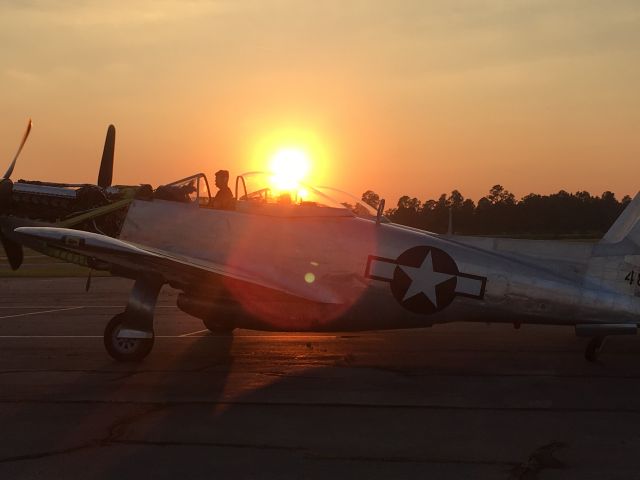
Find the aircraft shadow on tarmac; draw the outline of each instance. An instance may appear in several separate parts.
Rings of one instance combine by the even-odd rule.
[[[620,446],[619,438],[635,438],[629,408],[639,408],[638,369],[618,375],[610,367],[589,365],[590,375],[572,352],[576,338],[555,340],[568,351],[544,360],[538,351],[520,353],[519,360],[508,367],[499,363],[514,358],[515,345],[505,347],[504,355],[487,357],[485,352],[439,350],[434,339],[431,351],[424,350],[422,360],[410,359],[411,366],[384,367],[354,349],[323,350],[321,342],[298,342],[295,348],[309,353],[292,360],[293,367],[271,364],[258,352],[254,361],[245,348],[239,369],[235,358],[233,337],[208,335],[176,344],[160,341],[149,362],[125,365],[107,361],[93,373],[83,374],[13,411],[13,421],[24,422],[32,453],[8,466],[14,479],[45,469],[53,477],[80,468],[90,478],[176,478],[180,477],[315,478],[328,476],[380,478],[419,477],[428,472],[440,477],[509,478],[532,469],[552,469],[576,475],[572,468],[604,468],[616,460],[608,447],[615,445],[619,455],[627,455],[618,468],[638,468],[632,452],[638,442]],[[72,403],[68,423],[56,426],[53,438],[40,434],[33,418],[33,403],[49,404],[66,399]],[[626,362],[634,352],[624,353],[631,346],[624,343],[619,361],[612,355],[615,364]],[[454,356],[465,360],[451,366]],[[600,452],[598,459],[589,458],[595,450]]]

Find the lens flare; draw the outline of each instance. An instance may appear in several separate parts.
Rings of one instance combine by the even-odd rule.
[[[275,153],[271,159],[270,164],[270,169],[273,173],[271,181],[277,190],[296,190],[300,182],[306,177],[310,170],[311,162],[307,152],[299,148],[282,148]]]

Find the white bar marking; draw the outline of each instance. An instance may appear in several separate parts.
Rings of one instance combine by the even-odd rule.
[[[234,338],[253,338],[276,339],[308,339],[310,338],[319,339],[323,338],[334,339],[339,337],[333,335],[233,335]],[[58,338],[64,339],[85,338],[103,338],[103,335],[0,335],[0,339],[29,339]],[[155,338],[193,338],[182,335],[156,335]],[[216,338],[216,336],[203,335],[202,337]]]
[[[178,336],[181,337],[186,337],[200,333],[206,332],[210,332],[209,331],[208,329],[204,329],[202,330],[193,332],[180,335]]]
[[[33,306],[26,306],[0,306],[0,309],[23,309],[46,308],[50,309],[63,308],[59,305]],[[126,307],[126,303],[124,303],[120,305],[86,305],[78,306],[78,305],[63,307],[66,308],[124,308]],[[158,305],[154,308],[177,308],[177,306],[173,305]]]
[[[479,279],[466,277],[462,276],[458,276],[457,279],[456,289],[456,293],[466,294],[478,297],[480,296],[482,289],[482,280]]]
[[[64,311],[75,310],[85,308],[81,306],[73,306],[75,307],[70,307],[47,310],[42,311],[32,312],[17,314],[10,315],[0,316],[0,319],[12,318],[19,317],[36,315]],[[39,308],[37,307],[27,307],[30,308]]]
[[[370,261],[370,265],[369,276],[374,276],[385,279],[389,281],[393,280],[395,269],[398,265],[395,261],[375,259],[372,258]]]

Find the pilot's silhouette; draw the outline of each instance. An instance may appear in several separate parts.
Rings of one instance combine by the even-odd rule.
[[[213,200],[213,206],[214,208],[231,210],[235,208],[235,199],[228,185],[229,177],[229,172],[226,170],[220,170],[215,173],[215,185],[219,190]]]

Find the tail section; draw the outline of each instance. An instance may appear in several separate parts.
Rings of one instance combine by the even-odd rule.
[[[640,246],[640,191],[634,198],[620,215],[611,227],[600,241],[600,244],[613,244],[621,242],[626,239],[633,241],[636,245]]]
[[[593,287],[636,297],[640,296],[640,191],[620,215],[598,244],[594,245],[588,264],[585,281],[590,283]]]

